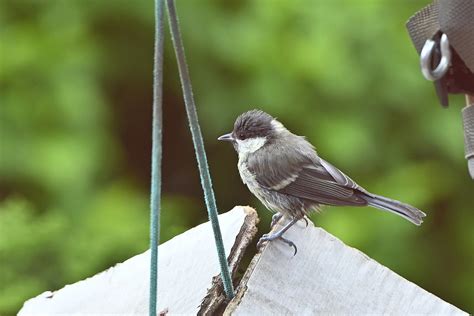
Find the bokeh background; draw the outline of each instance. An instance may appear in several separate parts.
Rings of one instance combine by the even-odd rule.
[[[192,80],[219,209],[222,213],[237,205],[253,205],[263,218],[260,233],[267,231],[270,215],[241,183],[236,166],[237,158],[231,146],[217,142],[217,137],[231,129],[237,114],[258,107],[277,117],[296,134],[306,135],[323,156],[370,190],[417,206],[428,213],[425,223],[418,228],[396,216],[366,208],[332,208],[312,218],[317,224],[413,282],[465,310],[474,311],[473,181],[469,179],[464,158],[460,109],[464,104],[463,97],[451,98],[451,108],[443,109],[439,106],[432,85],[421,77],[416,53],[404,27],[406,19],[429,1],[366,0],[362,1],[320,1],[180,0],[177,4]],[[153,1],[107,1],[1,0],[0,5],[0,103],[0,278],[0,315],[15,314],[26,299],[92,275],[147,249],[148,239],[151,127],[152,67],[154,24]],[[167,31],[164,83],[164,145],[162,223],[162,242],[206,220],[206,213],[171,45]]]

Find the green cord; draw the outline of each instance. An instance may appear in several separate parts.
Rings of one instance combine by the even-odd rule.
[[[162,102],[163,64],[164,28],[163,18],[164,0],[155,0],[155,35],[153,83],[153,104],[152,149],[151,175],[150,220],[150,248],[151,252],[150,271],[150,277],[149,316],[156,316],[158,277],[158,248],[160,232],[160,213],[161,191],[161,170],[162,148]]]
[[[230,299],[234,297],[234,291],[224,248],[221,231],[219,226],[217,208],[211,181],[202,135],[199,124],[194,100],[192,90],[192,86],[186,61],[184,49],[180,33],[179,26],[174,0],[167,0],[167,5],[171,35],[177,60],[180,77],[183,91],[186,110],[199,168],[202,188],[203,187],[206,205],[214,234],[215,242],[219,260],[224,288],[227,298]]]

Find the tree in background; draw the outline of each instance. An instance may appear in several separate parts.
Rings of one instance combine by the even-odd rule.
[[[312,219],[328,231],[428,290],[468,311],[474,309],[470,297],[474,283],[472,261],[472,185],[464,166],[460,110],[454,105],[446,111],[439,108],[431,87],[420,75],[417,56],[403,26],[406,19],[426,2],[401,3],[394,1],[177,1],[191,74],[220,210],[225,211],[237,204],[256,205],[267,226],[269,216],[240,182],[231,149],[215,142],[217,136],[230,129],[237,114],[257,106],[277,117],[295,133],[307,136],[321,154],[370,190],[408,202],[426,211],[426,222],[418,230],[398,218],[369,209],[333,208]],[[15,314],[23,301],[46,290],[59,288],[98,272],[147,248],[153,30],[153,1],[8,1],[0,3],[0,103],[0,314]],[[165,69],[164,193],[161,241],[165,240],[207,219],[170,44],[168,41]]]

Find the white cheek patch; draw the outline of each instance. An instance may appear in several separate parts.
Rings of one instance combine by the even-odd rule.
[[[243,154],[247,154],[252,153],[256,151],[262,147],[265,144],[267,139],[264,137],[257,137],[255,138],[251,138],[243,140],[239,140],[239,139],[236,140],[238,145],[239,153]]]

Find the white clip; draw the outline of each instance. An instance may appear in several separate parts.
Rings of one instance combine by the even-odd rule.
[[[451,60],[451,53],[448,39],[447,35],[443,33],[441,37],[440,43],[441,53],[441,60],[437,66],[433,71],[431,68],[431,61],[433,48],[435,47],[435,41],[428,39],[425,43],[422,49],[420,56],[420,62],[421,70],[423,75],[427,80],[434,81],[439,79],[443,77],[447,71],[449,67]]]

